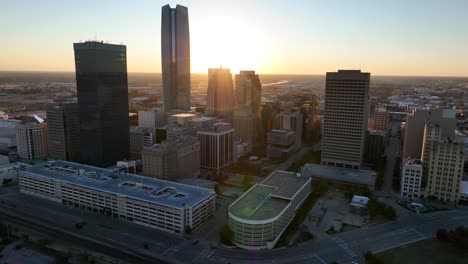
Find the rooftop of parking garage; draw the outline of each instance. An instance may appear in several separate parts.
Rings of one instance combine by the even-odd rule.
[[[301,188],[308,184],[310,185],[310,178],[302,176],[299,174],[283,171],[275,171],[261,183],[255,185],[234,202],[229,209],[233,215],[239,218],[249,220],[267,220],[279,215],[289,204],[296,193],[298,193]]]
[[[144,201],[170,207],[174,207],[193,206],[214,194],[212,190],[153,178],[126,173],[116,169],[112,170],[85,165],[66,161],[52,161],[50,162],[36,165],[23,169],[23,172],[45,178],[52,178],[59,181],[89,189],[95,190]]]

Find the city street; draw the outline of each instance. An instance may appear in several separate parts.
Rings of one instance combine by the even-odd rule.
[[[387,159],[384,176],[384,182],[381,194],[386,195],[393,195],[394,193],[392,185],[393,179],[394,166],[396,157],[399,157],[401,152],[401,142],[399,137],[397,131],[402,124],[398,121],[393,121],[389,123],[392,130],[391,129],[390,137],[386,145],[385,150],[385,155]]]

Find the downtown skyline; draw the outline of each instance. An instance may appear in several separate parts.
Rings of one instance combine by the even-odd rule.
[[[0,47],[4,51],[0,56],[0,70],[43,71],[73,71],[73,54],[70,43],[97,38],[112,43],[124,43],[128,48],[128,72],[161,72],[160,22],[161,18],[160,7],[166,4],[187,6],[190,10],[191,66],[193,73],[206,73],[209,68],[223,66],[236,73],[240,70],[255,70],[261,74],[320,74],[338,69],[360,69],[371,72],[376,75],[449,76],[467,76],[468,60],[468,36],[462,33],[468,19],[465,15],[468,8],[468,3],[461,1],[413,1],[409,4],[402,1],[390,1],[382,3],[374,3],[370,1],[356,2],[340,2],[296,1],[287,4],[281,1],[242,1],[234,3],[218,3],[214,1],[149,1],[143,0],[130,3],[122,1],[112,1],[69,3],[49,0],[39,4],[32,1],[17,1],[3,4],[7,14],[0,19],[0,23],[7,26],[0,29],[1,35],[5,37]]]

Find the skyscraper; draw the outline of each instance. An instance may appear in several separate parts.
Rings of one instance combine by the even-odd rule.
[[[364,73],[359,70],[340,70],[337,72],[328,72],[326,76],[325,102],[324,123],[322,139],[322,146],[321,161],[323,165],[351,168],[359,168],[362,162],[369,111],[369,91],[370,73]]]
[[[261,83],[258,74],[255,74],[255,71],[240,71],[240,73],[235,75],[236,100],[237,107],[240,108],[246,107],[251,108],[252,112],[256,114],[259,109],[261,100]]]
[[[129,154],[128,80],[127,79],[126,46],[110,44],[93,41],[74,44],[77,90],[80,121],[80,147],[81,161],[86,164],[104,167],[114,164],[116,161],[128,158]]]
[[[177,110],[190,110],[190,93],[191,89],[190,84],[190,46],[189,29],[188,8],[177,4],[176,8],[171,8],[169,4],[162,7],[161,32],[161,48],[162,70],[163,87],[164,107],[164,111]]]
[[[77,103],[62,103],[58,104],[52,105],[47,109],[48,137],[48,154],[49,158],[60,160],[64,160],[78,162],[80,161],[80,140],[79,131],[80,127],[79,118],[79,111]]]
[[[261,97],[261,83],[258,74],[255,74],[255,71],[240,71],[240,73],[235,75],[235,81],[236,109],[234,112],[234,127],[236,140],[241,140],[248,143],[252,147],[255,143],[264,142],[260,131],[262,127],[260,107]]]
[[[208,72],[208,81],[207,104],[206,109],[208,113],[216,116],[220,117],[229,122],[233,122],[234,98],[234,90],[232,77],[229,69],[225,69],[221,68],[210,68]]]

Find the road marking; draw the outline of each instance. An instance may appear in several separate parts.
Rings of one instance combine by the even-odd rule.
[[[171,249],[175,246],[172,246],[166,250],[162,255],[165,255],[168,251],[173,250]]]
[[[324,264],[328,264],[326,262],[315,253],[312,254],[320,261]]]
[[[357,255],[349,246],[345,241],[338,237],[333,238],[333,239],[348,255],[352,257],[356,257]]]
[[[210,257],[215,251],[216,250],[212,250],[206,257],[206,258],[210,258]]]
[[[411,230],[422,236],[424,238],[427,236],[418,231],[414,228],[411,228]]]

